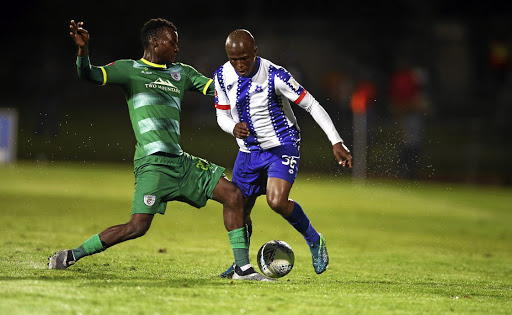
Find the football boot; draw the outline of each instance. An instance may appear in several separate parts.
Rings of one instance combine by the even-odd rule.
[[[48,268],[51,269],[65,269],[70,266],[74,264],[75,264],[76,261],[72,252],[72,250],[68,250],[64,249],[58,251],[53,255],[48,258],[49,259]]]
[[[326,269],[329,263],[329,258],[326,247],[326,239],[321,233],[319,240],[311,245],[310,244],[310,249],[312,256],[313,267],[314,267],[316,273],[319,274],[323,273]]]
[[[255,271],[253,267],[251,266],[245,270],[242,270],[242,268],[236,265],[233,265],[234,269],[234,272],[232,276],[232,279],[237,280],[243,280],[264,281],[278,281],[275,279],[273,279],[265,276]]]

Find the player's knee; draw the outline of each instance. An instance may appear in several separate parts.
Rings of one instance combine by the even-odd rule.
[[[229,193],[226,199],[226,204],[231,208],[242,208],[243,204],[243,195],[241,191],[237,186],[233,184],[233,188],[229,190]]]
[[[137,238],[142,236],[145,235],[148,229],[146,226],[140,225],[136,225],[132,230],[132,234],[134,238]]]
[[[274,211],[280,214],[285,214],[288,206],[288,199],[286,198],[281,198],[281,197],[277,195],[271,196],[272,195],[267,195],[267,202],[270,208]]]
[[[229,208],[239,208],[243,207],[243,195],[239,187],[225,178],[221,178],[215,189],[213,193],[213,199],[219,202],[225,206]]]
[[[144,222],[131,222],[127,225],[129,225],[129,233],[131,238],[137,238],[142,236],[145,235],[148,230],[150,225]]]

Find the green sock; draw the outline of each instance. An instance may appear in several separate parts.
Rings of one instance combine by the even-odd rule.
[[[244,227],[230,231],[228,233],[235,260],[235,264],[239,266],[243,266],[250,263],[249,256],[249,250],[247,234],[246,227]]]
[[[102,243],[100,239],[98,234],[96,234],[89,239],[85,241],[82,245],[72,250],[76,261],[77,260],[78,260],[85,256],[91,255],[105,250],[105,248]]]

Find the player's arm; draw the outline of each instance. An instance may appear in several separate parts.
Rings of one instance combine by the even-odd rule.
[[[129,79],[125,74],[125,69],[128,63],[122,61],[117,63],[113,62],[105,66],[95,66],[90,63],[88,46],[90,38],[88,31],[83,28],[84,23],[82,22],[75,23],[75,21],[71,19],[70,26],[70,35],[74,41],[78,48],[76,65],[79,78],[99,84],[103,85],[108,84],[125,84]]]
[[[216,104],[216,108],[217,122],[221,129],[237,138],[246,139],[250,134],[250,132],[246,122],[235,122],[232,117],[229,109],[223,109],[219,108],[218,104]]]
[[[78,76],[82,79],[93,82],[97,84],[106,85],[106,77],[105,70],[100,67],[94,66],[90,64],[89,56],[83,57],[78,56],[76,61]]]
[[[296,98],[295,103],[307,111],[322,129],[329,139],[333,147],[333,154],[340,165],[344,166],[352,167],[352,157],[349,150],[344,144],[342,139],[339,135],[329,115],[314,97],[304,89],[299,98],[302,97],[300,100]]]
[[[298,105],[308,112],[322,129],[329,139],[333,147],[333,154],[340,165],[352,167],[352,157],[349,150],[344,144],[342,139],[336,129],[329,115],[314,97],[304,89],[301,94],[305,93],[300,101],[296,103]]]
[[[72,21],[71,19],[69,29],[70,27],[70,35],[74,41],[78,48],[78,57],[85,57],[89,54],[88,50],[88,46],[90,38],[88,31],[83,28],[84,22],[80,22],[76,23],[73,19]]]
[[[78,48],[77,59],[76,63],[78,75],[81,79],[85,79],[99,84],[104,84],[104,76],[102,71],[99,67],[91,66],[89,58],[89,51],[88,46],[90,38],[88,31],[83,28],[84,22],[79,22],[77,23],[73,20],[71,20],[69,28],[70,28],[70,35],[74,41]]]
[[[249,130],[246,123],[238,123],[233,120],[230,109],[229,101],[224,92],[220,88],[219,90],[221,94],[222,104],[228,104],[226,105],[219,105],[219,99],[216,87],[219,86],[218,81],[209,78],[203,75],[192,67],[189,66],[189,77],[193,87],[192,90],[199,91],[205,95],[215,96],[215,101],[217,121],[222,130],[238,138],[244,139],[249,136]],[[218,82],[215,85],[214,81]]]
[[[207,77],[202,74],[194,68],[187,65],[183,65],[187,74],[188,83],[186,89],[190,91],[194,91],[202,93],[204,95],[210,96],[214,96],[214,88],[213,79]]]
[[[340,165],[352,167],[352,157],[349,150],[344,144],[330,117],[323,107],[319,103],[310,93],[299,84],[287,73],[290,77],[282,76],[286,79],[276,79],[276,86],[284,96],[308,112],[322,129],[327,136],[333,147],[333,154]]]
[[[237,138],[244,139],[249,136],[249,130],[246,122],[236,122],[233,118],[231,114],[231,107],[230,102],[222,86],[218,80],[217,75],[214,76],[215,98],[215,106],[216,110],[217,122],[223,131],[236,137]]]

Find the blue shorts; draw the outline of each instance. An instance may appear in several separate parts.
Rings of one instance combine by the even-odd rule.
[[[272,177],[281,178],[293,184],[296,178],[299,166],[300,155],[298,147],[290,145],[276,147],[265,151],[253,151],[250,153],[239,151],[234,165],[232,182],[236,184],[242,191],[244,197],[264,195],[266,192],[267,178]]]

